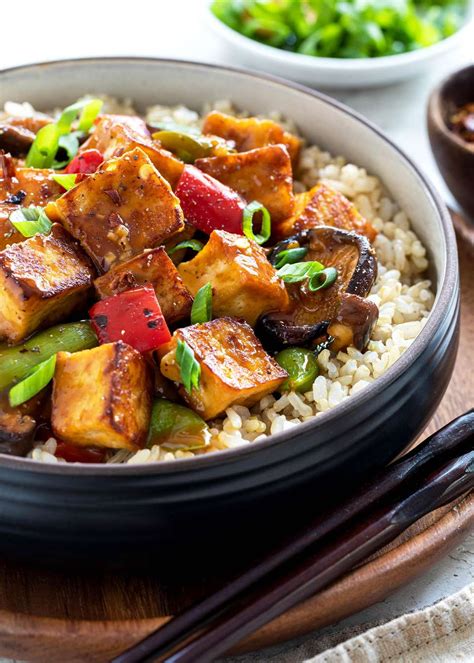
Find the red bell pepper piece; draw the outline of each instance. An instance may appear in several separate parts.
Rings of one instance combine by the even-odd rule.
[[[89,311],[93,327],[101,343],[115,342],[121,340],[143,353],[152,350],[169,341],[172,338],[152,286],[143,286],[130,289],[97,302]]]
[[[55,453],[56,457],[61,458],[69,462],[94,463],[103,463],[106,456],[106,450],[97,448],[85,447],[61,441],[58,441]]]
[[[198,229],[208,234],[216,229],[223,230],[233,233],[242,235],[242,220],[245,203],[238,193],[209,175],[204,173],[194,166],[186,165],[179,180],[175,193],[179,199],[186,220]]]
[[[97,149],[89,149],[75,156],[68,165],[65,170],[65,173],[70,174],[93,174],[104,160],[103,156]]]

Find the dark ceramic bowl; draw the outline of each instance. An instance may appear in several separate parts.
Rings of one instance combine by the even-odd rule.
[[[449,76],[431,95],[428,108],[428,128],[431,147],[440,171],[450,190],[460,205],[474,222],[474,144],[470,146],[449,129],[449,119],[459,108],[468,103],[474,103],[474,64]]]
[[[337,102],[308,89],[273,78],[227,68],[178,61],[122,58],[56,62],[10,69],[0,73],[0,104],[8,99],[30,101],[41,110],[64,105],[86,92],[132,97],[140,111],[152,103],[173,104],[182,103],[199,110],[205,101],[227,98],[256,114],[276,109],[293,118],[306,138],[379,174],[390,193],[410,215],[415,229],[430,252],[431,276],[438,295],[429,320],[416,341],[384,376],[334,409],[298,427],[258,443],[215,454],[161,464],[135,465],[42,465],[29,459],[0,456],[0,551],[34,557],[38,560],[101,560],[110,564],[136,559],[156,561],[157,554],[180,560],[183,571],[204,556],[213,561],[236,544],[243,555],[282,531],[283,524],[295,524],[310,511],[320,509],[377,468],[389,462],[421,432],[435,410],[449,381],[457,348],[459,285],[455,238],[447,209],[416,166],[374,126]]]

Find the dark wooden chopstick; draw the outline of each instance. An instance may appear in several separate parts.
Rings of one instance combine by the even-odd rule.
[[[392,541],[414,522],[433,510],[446,504],[474,487],[474,450],[456,459],[448,462],[441,468],[427,477],[417,490],[386,505],[367,517],[362,523],[358,523],[316,552],[292,567],[285,577],[278,576],[248,595],[212,623],[212,627],[199,634],[185,644],[177,651],[163,658],[166,663],[208,663],[221,655],[247,635],[322,589],[380,548]]]
[[[161,652],[169,649],[185,638],[189,638],[196,630],[205,626],[210,619],[214,619],[227,607],[258,582],[289,561],[294,559],[304,551],[357,516],[395,491],[399,490],[401,485],[409,482],[413,494],[413,485],[417,482],[428,472],[461,452],[464,447],[471,447],[474,433],[474,411],[472,410],[452,422],[429,438],[407,455],[381,472],[365,485],[351,498],[315,520],[304,530],[251,569],[211,596],[192,607],[137,644],[114,659],[112,663],[134,663],[141,661],[151,660]],[[407,486],[406,491],[411,492]]]

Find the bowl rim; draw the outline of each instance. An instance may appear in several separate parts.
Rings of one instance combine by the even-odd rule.
[[[345,400],[336,407],[320,414],[316,417],[291,429],[271,435],[255,444],[248,444],[207,454],[166,462],[125,464],[43,463],[29,458],[12,456],[0,453],[0,466],[9,469],[48,475],[79,476],[96,476],[107,477],[167,474],[181,474],[185,472],[204,470],[217,465],[227,466],[228,471],[238,460],[275,446],[287,443],[306,431],[325,425],[372,400],[374,394],[397,380],[405,371],[424,351],[444,318],[445,312],[452,302],[452,294],[458,288],[459,274],[455,233],[447,207],[431,183],[414,162],[377,126],[354,110],[323,93],[316,91],[301,84],[268,74],[258,73],[235,67],[169,58],[115,56],[57,60],[20,65],[1,70],[0,77],[30,70],[60,67],[126,63],[131,64],[161,64],[190,69],[220,70],[258,81],[269,82],[282,88],[289,88],[311,99],[315,98],[361,123],[390,146],[399,159],[405,163],[431,200],[440,220],[444,238],[445,270],[439,277],[440,286],[437,291],[433,308],[423,328],[412,344],[398,360],[382,375],[360,392]]]
[[[357,73],[382,71],[410,65],[434,58],[450,50],[467,35],[468,31],[474,26],[473,11],[473,1],[469,0],[466,12],[465,22],[456,32],[433,45],[399,54],[369,58],[333,58],[308,55],[285,50],[256,41],[238,32],[218,19],[211,10],[211,1],[206,4],[206,15],[210,26],[226,40],[265,59],[303,69],[307,71],[333,73]]]
[[[454,82],[460,76],[469,70],[471,70],[473,82],[474,86],[474,62],[451,73],[444,78],[430,94],[428,105],[428,117],[433,123],[438,131],[455,147],[474,158],[474,150],[468,147],[468,143],[464,141],[452,131],[449,128],[444,118],[443,112],[446,102],[445,94],[447,86]]]

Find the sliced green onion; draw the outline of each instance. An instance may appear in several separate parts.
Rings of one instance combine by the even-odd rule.
[[[270,238],[271,232],[271,219],[270,214],[266,208],[266,207],[257,201],[252,201],[243,209],[243,234],[249,239],[253,240],[259,244],[263,244]],[[253,218],[255,213],[261,211],[262,213],[261,234],[255,234],[253,230]]]
[[[176,361],[180,370],[181,381],[186,391],[190,394],[192,391],[193,387],[197,389],[199,388],[201,369],[199,362],[195,358],[194,352],[190,346],[184,341],[178,340],[176,352]]]
[[[56,124],[48,124],[39,130],[29,150],[25,163],[27,167],[38,168],[49,168],[52,166],[59,144],[60,132]]]
[[[338,274],[337,269],[333,267],[329,267],[318,272],[309,279],[308,287],[310,291],[315,292],[319,290],[328,288],[336,281]]]
[[[211,283],[207,283],[199,289],[195,296],[191,311],[191,320],[192,324],[197,324],[207,322],[212,319],[212,287]]]
[[[78,129],[80,131],[86,133],[90,130],[95,120],[99,114],[101,110],[103,105],[103,101],[99,99],[92,99],[84,106],[79,118]]]
[[[312,277],[316,274],[324,270],[324,265],[316,261],[306,261],[308,262],[303,262],[291,264],[287,264],[277,270],[277,276],[287,283],[296,283]]]
[[[58,151],[55,159],[52,165],[53,168],[57,169],[64,168],[72,160],[79,150],[79,138],[80,132],[72,132],[72,133],[60,136],[58,144]],[[60,151],[64,151],[66,158],[61,160],[57,160],[57,157],[62,155]]]
[[[37,365],[32,373],[9,390],[9,403],[11,407],[16,407],[29,400],[38,393],[50,382],[54,375],[56,363],[56,353],[47,360]]]
[[[103,102],[97,98],[90,100],[84,100],[78,101],[71,105],[65,108],[57,122],[57,126],[62,136],[70,132],[73,123],[79,115],[79,131],[86,132],[90,129],[95,119],[102,108]]]
[[[276,269],[280,269],[282,267],[287,264],[292,264],[296,263],[306,256],[308,249],[307,247],[296,247],[294,248],[288,249],[280,251],[276,256],[276,263],[275,265]]]
[[[197,252],[199,252],[204,246],[202,242],[198,240],[190,239],[191,240],[186,240],[179,243],[175,246],[168,250],[168,255],[172,255],[179,250],[189,248]]]
[[[74,187],[76,183],[76,174],[69,174],[66,173],[62,174],[56,174],[51,177],[55,181],[67,191],[68,191]]]
[[[37,234],[47,234],[51,231],[52,224],[46,214],[45,210],[40,207],[31,206],[29,207],[19,208],[13,211],[9,216],[9,220],[16,230],[22,234],[26,238],[32,237]]]

